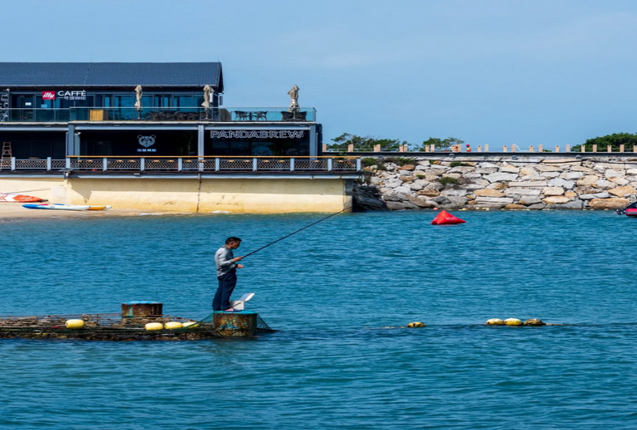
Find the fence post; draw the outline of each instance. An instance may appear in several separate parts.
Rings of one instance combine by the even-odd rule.
[[[356,161],[356,171],[361,171],[362,169],[362,162],[361,158],[357,158]]]
[[[580,148],[581,148],[581,152],[586,152],[586,149],[585,144],[582,144]]]
[[[478,145],[477,150],[477,152],[482,152],[482,146],[480,145]]]
[[[634,145],[633,148],[633,152],[636,153],[637,153],[637,145]]]
[[[145,158],[143,157],[141,158],[140,159],[140,171],[144,171],[145,169]]]
[[[215,158],[215,171],[220,171],[220,158],[216,157],[218,158]]]
[[[538,152],[543,153],[543,145],[541,144],[539,145],[538,146]]]
[[[517,145],[513,144],[511,146],[511,151],[513,154],[516,150],[516,146]]]
[[[333,165],[333,160],[332,158],[328,158],[327,161],[327,169],[328,171],[332,171]]]
[[[569,153],[570,151],[570,145],[566,145],[565,148],[565,152]]]
[[[178,171],[182,171],[183,169],[183,160],[180,156],[180,158],[178,158],[178,164],[177,169]]]
[[[348,152],[354,152],[354,145],[352,144],[348,144]]]
[[[65,167],[66,169],[70,169],[71,167],[71,159],[68,157],[66,157],[65,162]]]
[[[612,148],[609,144],[607,147],[607,152],[610,152],[608,153],[612,152]]]
[[[11,171],[15,171],[16,169],[16,159],[15,157],[11,157]]]
[[[322,147],[322,152],[327,152],[327,144],[323,144]]]
[[[379,144],[375,145],[374,146],[374,152],[381,152],[381,145]]]
[[[435,147],[432,143],[432,145],[430,145],[430,152],[435,152]]]
[[[489,146],[490,145],[486,144],[484,146],[484,152],[489,152]]]
[[[47,171],[51,171],[52,167],[52,161],[51,157],[47,157]]]
[[[253,158],[253,171],[257,171],[258,165],[258,160],[255,156],[255,158]]]
[[[290,171],[295,171],[295,158],[290,158]]]
[[[529,152],[533,153],[534,151],[534,147],[531,145],[529,148]]]
[[[624,144],[621,144],[619,148],[619,152],[623,153],[625,149],[625,148]]]
[[[504,153],[508,152],[507,146],[505,144],[503,147],[503,152],[506,152]]]
[[[560,149],[558,145],[556,145],[555,148],[555,152],[558,153],[560,152]]]
[[[105,156],[103,159],[103,165],[102,167],[103,171],[106,171],[108,166],[107,158]]]
[[[592,146],[592,152],[595,153],[597,152],[597,146],[598,145],[594,144]]]

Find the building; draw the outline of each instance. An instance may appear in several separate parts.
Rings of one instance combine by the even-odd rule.
[[[0,63],[0,193],[40,189],[39,196],[60,203],[110,205],[116,208],[210,212],[220,211],[252,213],[313,212],[334,212],[350,208],[353,183],[361,175],[361,162],[355,157],[321,156],[321,125],[316,122],[316,109],[299,107],[292,89],[289,107],[267,108],[252,107],[232,108],[223,105],[224,82],[221,63]]]
[[[134,156],[139,155],[168,156],[304,156],[317,155],[321,146],[321,126],[316,123],[316,110],[302,108],[291,111],[287,108],[223,108],[222,103],[224,88],[221,63],[0,63],[0,140],[11,143],[12,155],[18,159],[61,159],[67,156]]]

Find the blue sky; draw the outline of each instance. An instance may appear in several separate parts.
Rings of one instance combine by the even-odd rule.
[[[474,146],[488,144],[493,150],[514,143],[524,149],[531,145],[575,145],[593,137],[618,132],[636,132],[637,108],[634,97],[637,92],[637,2],[630,0],[398,0],[392,2],[371,0],[273,1],[160,0],[54,1],[20,0],[4,6],[2,61],[152,61],[222,61],[224,72],[226,106],[288,106],[288,91],[294,83],[300,87],[300,106],[317,108],[318,121],[324,124],[324,143],[344,132],[381,138],[397,138],[418,145],[430,137],[457,137]]]

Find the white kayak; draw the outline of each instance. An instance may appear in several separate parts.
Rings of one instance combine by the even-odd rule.
[[[81,205],[55,204],[48,204],[45,203],[41,204],[27,204],[21,205],[28,209],[38,209],[59,210],[82,211],[92,210],[95,211],[103,210],[112,208],[109,206],[99,206]]]

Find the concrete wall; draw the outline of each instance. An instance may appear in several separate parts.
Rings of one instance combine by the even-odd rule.
[[[0,192],[23,192],[57,203],[101,205],[110,205],[115,209],[159,210],[208,213],[218,211],[241,213],[336,212],[351,206],[351,193],[346,192],[347,181],[342,179],[200,179],[129,178],[123,179],[78,178],[65,179],[33,178],[0,178]]]

